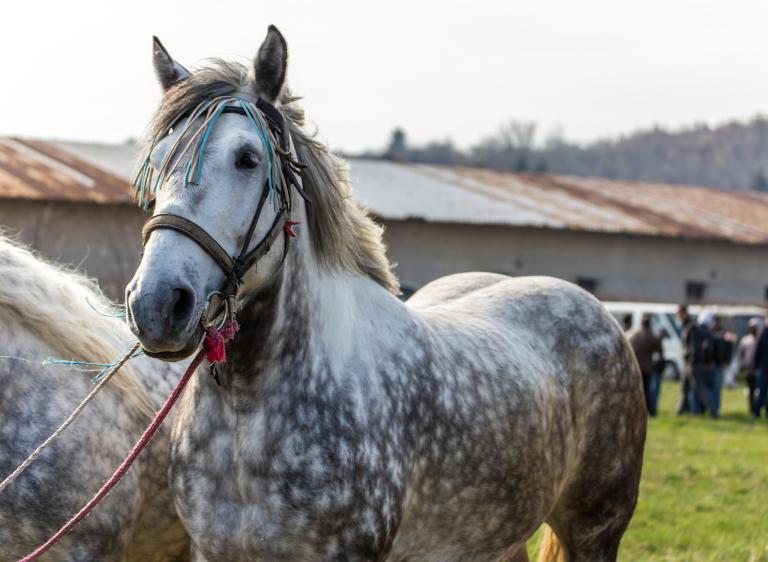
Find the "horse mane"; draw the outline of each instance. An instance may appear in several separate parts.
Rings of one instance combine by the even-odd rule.
[[[354,201],[346,162],[329,151],[326,145],[317,139],[317,132],[306,133],[304,112],[296,97],[286,88],[280,99],[280,107],[288,121],[290,132],[299,161],[306,166],[302,175],[303,187],[312,203],[307,208],[310,236],[316,258],[321,265],[331,269],[344,270],[370,278],[394,294],[399,294],[399,285],[386,256],[386,249],[382,239],[383,228],[374,222],[370,215]],[[194,72],[190,78],[180,81],[167,91],[149,127],[138,161],[145,162],[155,143],[167,133],[180,117],[192,110],[205,100],[239,93],[245,97],[254,97],[253,75],[244,65],[212,58],[208,65]]]
[[[109,363],[117,360],[127,349],[131,341],[135,339],[122,319],[106,316],[98,311],[114,310],[115,306],[103,295],[94,281],[76,272],[49,263],[21,245],[0,234],[0,318],[16,321],[37,335],[63,359],[86,362]],[[108,384],[129,404],[150,418],[154,413],[154,407],[146,389],[139,381],[134,367],[127,363]]]

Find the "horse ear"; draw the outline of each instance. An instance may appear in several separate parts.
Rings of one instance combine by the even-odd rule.
[[[258,51],[255,62],[255,86],[257,94],[268,101],[273,102],[278,99],[285,81],[287,65],[288,54],[286,41],[281,33],[274,25],[269,25],[267,36]]]
[[[174,84],[189,77],[190,73],[187,69],[173,59],[157,37],[153,35],[153,62],[155,73],[160,84],[164,91],[169,89]]]

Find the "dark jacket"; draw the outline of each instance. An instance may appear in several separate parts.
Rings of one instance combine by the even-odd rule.
[[[708,366],[712,363],[713,359],[712,345],[711,338],[707,329],[703,326],[697,324],[692,320],[683,326],[684,359],[687,365],[694,368]]]
[[[654,370],[654,355],[662,354],[661,340],[652,333],[651,329],[642,328],[630,336],[629,340],[634,352],[643,376],[649,376]]]
[[[754,357],[754,363],[755,369],[760,369],[764,371],[768,371],[768,326],[762,330],[757,342]]]
[[[731,362],[733,358],[733,344],[726,336],[725,332],[721,330],[712,334],[713,355],[713,359],[716,365],[721,368],[727,367]]]

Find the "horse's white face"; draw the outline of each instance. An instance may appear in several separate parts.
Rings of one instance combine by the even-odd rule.
[[[194,351],[201,334],[200,321],[207,308],[210,295],[222,288],[227,274],[193,239],[173,230],[162,228],[152,232],[135,275],[125,291],[129,325],[146,351],[167,359],[180,359]],[[166,177],[156,194],[155,214],[170,213],[192,220],[210,235],[232,256],[238,255],[266,184],[267,170],[265,149],[255,128],[245,116],[227,113],[220,116],[208,141],[201,165],[202,173],[198,184],[184,186],[184,175],[189,156],[185,156]],[[284,71],[277,76],[279,84],[257,85],[259,96],[271,91],[276,98],[284,80],[286,50],[284,41],[277,30],[271,29],[257,56],[256,76],[274,76],[275,64]],[[188,77],[187,71],[172,60],[156,39],[155,46],[155,69],[164,88]],[[259,262],[255,272],[249,272],[248,285],[258,285],[273,276],[281,261],[281,245],[277,244]],[[157,170],[183,131],[177,129],[155,145],[149,161]],[[276,209],[268,202],[264,206],[251,241],[252,248],[266,236],[275,218]],[[256,92],[249,92],[246,97],[253,97]]]

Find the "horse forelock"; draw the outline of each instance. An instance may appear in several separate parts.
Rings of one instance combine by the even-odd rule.
[[[100,363],[109,363],[117,360],[126,350],[133,337],[122,320],[104,315],[103,311],[114,309],[114,305],[100,291],[95,282],[78,273],[48,263],[28,249],[0,235],[0,317],[12,319],[29,329],[64,359]],[[110,381],[109,385],[142,414],[152,416],[154,412],[154,405],[147,391],[141,383],[135,370],[129,363]],[[44,358],[24,358],[36,360]]]
[[[387,258],[382,236],[383,230],[367,213],[354,202],[346,162],[332,154],[324,144],[317,139],[317,133],[306,133],[304,112],[297,98],[286,88],[280,99],[280,108],[287,118],[291,136],[299,161],[306,166],[302,175],[303,187],[311,202],[306,211],[311,242],[318,263],[332,270],[337,269],[369,277],[392,293],[399,294],[399,285]],[[213,59],[208,65],[195,71],[189,79],[180,81],[166,92],[150,125],[138,159],[139,164],[146,161],[156,143],[167,134],[181,116],[188,113],[205,101],[219,96],[238,95],[254,95],[253,73],[242,64]]]

